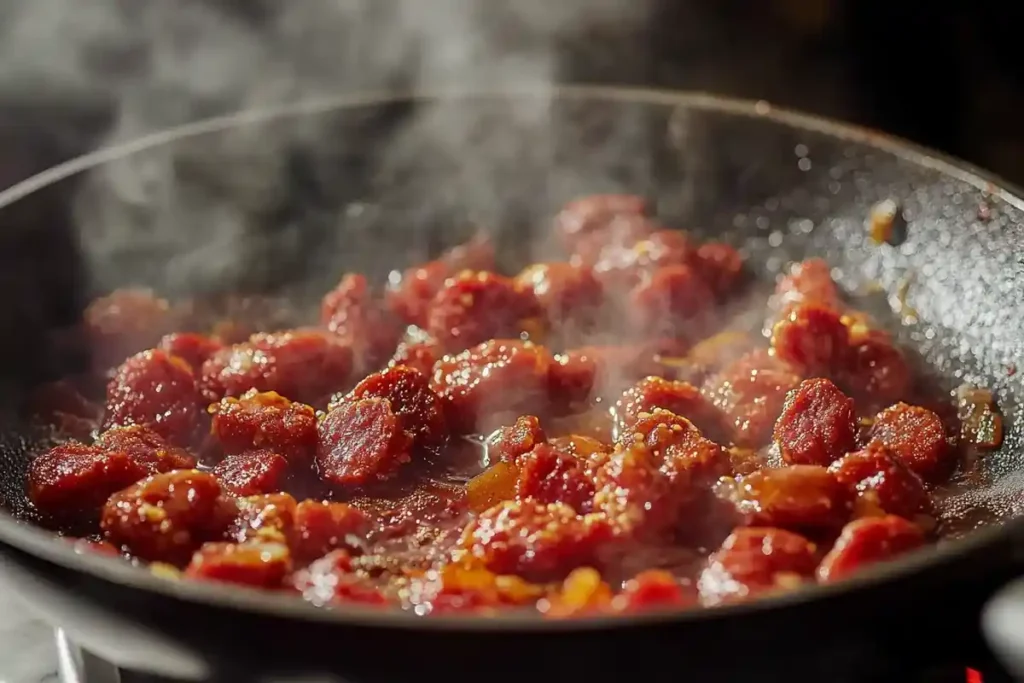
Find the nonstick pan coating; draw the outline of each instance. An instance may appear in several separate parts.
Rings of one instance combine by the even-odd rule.
[[[756,104],[699,95],[567,86],[555,92],[449,93],[441,97],[377,95],[342,97],[209,121],[92,154],[0,193],[0,285],[5,285],[2,344],[5,431],[0,452],[0,544],[31,563],[187,603],[325,623],[401,629],[566,632],[648,624],[723,622],[824,600],[969,564],[963,558],[1005,547],[1021,525],[1013,520],[1024,505],[1024,451],[1018,398],[1024,394],[1016,364],[1024,355],[1024,262],[1024,201],[979,172],[878,134]],[[917,353],[919,366],[943,393],[966,380],[994,390],[1006,418],[1006,440],[941,503],[941,515],[963,538],[841,583],[749,605],[681,614],[559,623],[510,616],[493,619],[431,618],[344,608],[327,612],[283,597],[163,580],[104,558],[80,556],[27,521],[23,482],[25,463],[38,446],[22,431],[13,411],[25,385],[71,370],[81,359],[63,354],[53,332],[74,320],[90,296],[123,285],[146,285],[175,297],[249,291],[290,297],[301,310],[350,268],[380,279],[390,270],[422,259],[482,228],[492,233],[509,265],[550,254],[545,225],[553,210],[575,195],[609,191],[641,193],[653,198],[663,222],[738,245],[761,282],[769,283],[782,266],[811,254],[827,258],[848,292],[873,292],[861,301]],[[873,244],[864,223],[877,201],[896,199],[906,221],[906,239],[899,246]],[[910,302],[917,318],[903,325],[890,310],[895,300]]]

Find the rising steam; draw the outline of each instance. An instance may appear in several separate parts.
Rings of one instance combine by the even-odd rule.
[[[505,3],[482,0],[311,0],[307,2],[257,2],[253,0],[90,0],[69,11],[66,0],[7,2],[0,10],[0,88],[109,101],[115,114],[104,143],[114,144],[165,128],[221,114],[347,92],[438,87],[531,88],[537,96],[470,116],[459,106],[427,107],[374,134],[380,162],[374,169],[338,170],[362,129],[317,119],[273,127],[248,128],[134,156],[93,172],[81,197],[78,222],[97,288],[149,281],[171,291],[261,284],[299,269],[312,289],[333,279],[356,243],[385,249],[389,261],[418,259],[453,234],[516,218],[523,200],[549,188],[575,183],[597,190],[616,184],[604,177],[582,178],[577,163],[554,158],[554,141],[567,132],[551,125],[548,94],[564,75],[563,47],[571,43],[598,54],[605,46],[589,36],[628,31],[647,18],[646,0],[517,0]],[[373,224],[373,208],[359,201],[390,191],[402,192],[404,228],[381,233]],[[637,127],[626,126],[597,145],[610,154],[628,156],[627,145],[636,145]],[[429,187],[398,189],[411,172],[435,176]],[[303,208],[293,206],[301,189]],[[538,179],[537,168],[550,169]]]

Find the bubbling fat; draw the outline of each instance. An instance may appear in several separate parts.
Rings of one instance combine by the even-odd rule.
[[[75,339],[86,347],[103,343],[87,372],[38,389],[25,409],[59,441],[30,464],[26,488],[38,520],[80,537],[76,548],[135,560],[164,577],[289,591],[317,605],[348,603],[427,614],[530,611],[553,619],[664,608],[693,609],[748,600],[836,580],[913,550],[944,533],[959,534],[988,506],[1013,503],[963,492],[979,450],[997,445],[998,410],[985,391],[986,405],[935,404],[892,338],[846,300],[820,260],[792,264],[770,295],[759,295],[735,249],[662,226],[641,196],[591,194],[565,205],[548,230],[559,257],[509,270],[496,261],[497,250],[480,235],[428,262],[397,271],[382,288],[362,273],[345,272],[323,298],[319,317],[299,318],[291,329],[262,329],[252,304],[226,312],[137,290],[114,292],[91,303]],[[970,445],[958,435],[983,434]]]

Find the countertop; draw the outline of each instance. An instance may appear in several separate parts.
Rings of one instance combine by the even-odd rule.
[[[6,591],[1,591],[0,596],[0,683],[56,683],[58,679],[56,646],[52,629],[34,617],[24,603]]]

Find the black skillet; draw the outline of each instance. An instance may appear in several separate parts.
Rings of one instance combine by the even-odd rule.
[[[932,668],[976,666],[999,676],[979,629],[983,605],[1024,568],[1024,520],[1013,518],[1024,506],[1024,431],[1018,399],[1024,392],[1015,363],[1024,361],[1024,260],[1024,201],[985,175],[879,134],[756,104],[690,94],[580,87],[556,90],[431,96],[345,96],[207,121],[92,154],[42,174],[0,194],[0,267],[5,425],[2,455],[0,545],[8,586],[84,646],[122,665],[181,677],[268,680],[331,673],[356,683],[442,676],[450,680],[577,680],[641,676],[651,680],[907,680]],[[941,513],[961,537],[841,583],[750,604],[713,610],[558,623],[511,616],[487,620],[317,609],[287,597],[163,579],[103,557],[83,556],[17,516],[24,510],[23,471],[31,450],[11,411],[25,385],[68,371],[80,360],[62,353],[51,332],[74,321],[88,297],[123,284],[146,284],[172,296],[268,291],[308,304],[351,268],[381,279],[389,270],[423,259],[483,226],[495,237],[510,267],[549,253],[546,225],[555,208],[576,195],[606,191],[646,193],[666,223],[736,243],[761,281],[768,281],[787,263],[811,254],[827,257],[849,293],[883,288],[861,302],[879,312],[900,301],[914,307],[915,319],[892,328],[918,356],[922,370],[942,379],[938,393],[968,380],[994,389],[1008,421],[1005,445],[979,463],[980,474],[944,500]],[[907,226],[902,244],[878,246],[866,237],[864,222],[875,202],[897,200]],[[1011,595],[991,607],[986,624],[1012,656],[1013,634],[1024,632]]]

